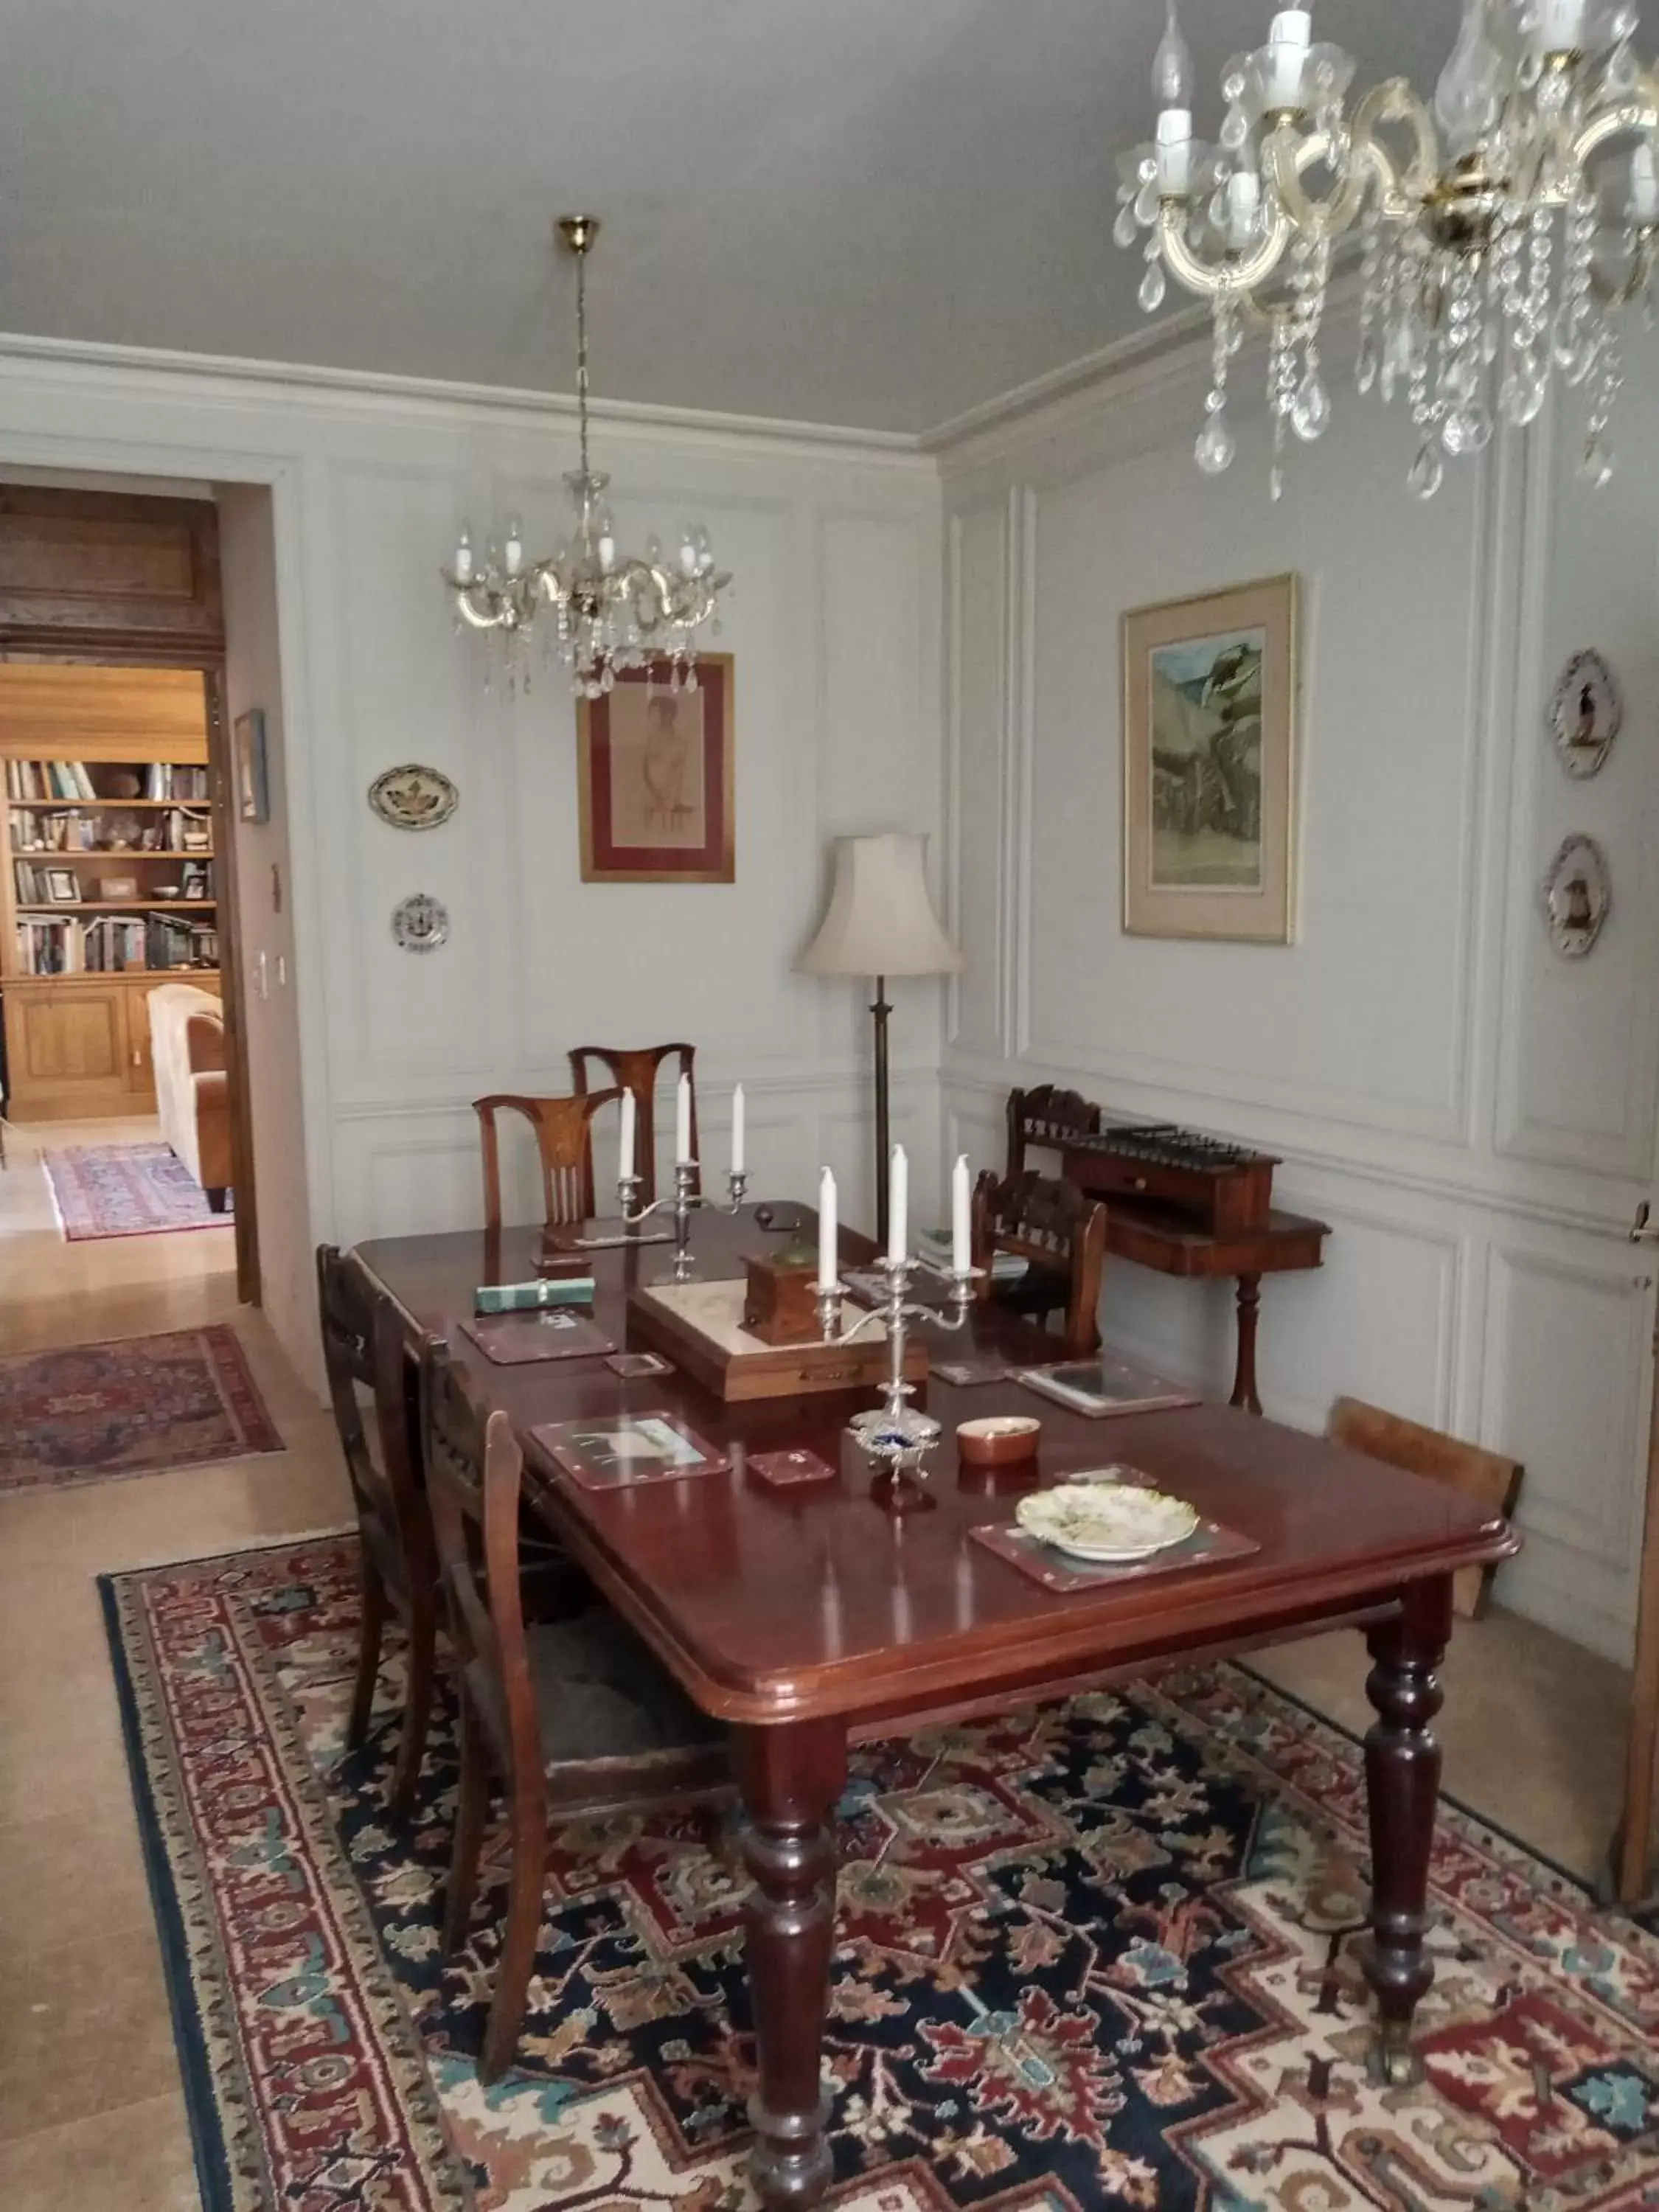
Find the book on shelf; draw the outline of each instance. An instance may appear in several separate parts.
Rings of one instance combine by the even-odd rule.
[[[5,764],[6,797],[17,800],[99,801],[113,804],[141,796],[148,801],[205,805],[210,799],[209,771],[205,764],[160,762],[94,764],[106,784],[101,789],[92,768],[83,762],[66,759],[8,759]],[[112,787],[116,778],[127,786],[125,789]]]
[[[219,961],[216,930],[210,925],[158,915],[122,914],[85,919],[33,915],[18,916],[15,937],[18,975],[27,976],[88,973],[150,972],[216,969]]]

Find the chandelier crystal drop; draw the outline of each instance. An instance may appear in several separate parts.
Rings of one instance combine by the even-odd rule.
[[[511,520],[499,549],[492,538],[480,557],[465,526],[444,580],[453,593],[459,625],[495,635],[503,644],[510,685],[529,683],[523,644],[533,623],[541,621],[545,655],[568,670],[574,694],[596,700],[612,690],[619,671],[666,666],[669,688],[696,690],[696,661],[700,634],[718,635],[717,605],[732,577],[716,570],[708,532],[699,525],[684,527],[672,564],[653,537],[641,558],[620,554],[606,495],[611,478],[591,466],[586,268],[599,225],[596,217],[582,216],[560,218],[555,228],[577,264],[577,378],[580,464],[563,477],[574,510],[570,534],[551,556],[526,564],[520,524]]]
[[[1458,37],[1430,106],[1402,77],[1384,81],[1348,109],[1355,64],[1339,46],[1314,41],[1310,7],[1292,5],[1273,16],[1266,46],[1228,62],[1221,76],[1224,115],[1213,148],[1192,136],[1192,58],[1170,3],[1153,69],[1156,137],[1121,159],[1115,240],[1146,262],[1139,296],[1149,313],[1163,304],[1166,276],[1213,305],[1212,382],[1194,457],[1206,474],[1226,470],[1237,448],[1226,414],[1230,368],[1249,326],[1267,334],[1272,495],[1280,496],[1290,441],[1316,441],[1332,414],[1320,352],[1334,241],[1358,227],[1360,294],[1356,385],[1408,412],[1413,427],[1410,488],[1426,499],[1440,487],[1447,461],[1480,454],[1501,422],[1523,428],[1540,414],[1553,378],[1586,392],[1585,480],[1604,484],[1613,470],[1608,425],[1621,380],[1621,316],[1636,301],[1652,321],[1650,280],[1659,229],[1659,77],[1633,53],[1639,15],[1630,0],[1464,0]]]

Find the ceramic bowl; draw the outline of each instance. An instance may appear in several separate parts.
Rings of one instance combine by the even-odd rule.
[[[1042,1425],[1040,1419],[1027,1416],[994,1416],[967,1420],[957,1426],[956,1435],[961,1459],[970,1466],[997,1467],[1010,1465],[1031,1459],[1036,1454]]]

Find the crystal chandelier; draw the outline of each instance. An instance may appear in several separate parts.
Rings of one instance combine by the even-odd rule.
[[[1320,346],[1334,241],[1358,224],[1362,254],[1358,388],[1404,402],[1418,438],[1407,482],[1425,499],[1439,489],[1446,459],[1480,453],[1499,422],[1529,424],[1542,408],[1553,372],[1589,394],[1583,476],[1599,485],[1613,473],[1607,424],[1620,379],[1620,312],[1638,297],[1651,319],[1649,279],[1659,226],[1659,80],[1632,52],[1638,11],[1625,0],[1464,0],[1460,33],[1429,109],[1403,78],[1382,82],[1347,112],[1354,61],[1334,45],[1314,43],[1306,6],[1274,15],[1267,46],[1226,64],[1219,144],[1207,149],[1192,137],[1192,63],[1171,4],[1154,64],[1157,139],[1122,159],[1116,241],[1145,251],[1140,306],[1153,313],[1165,298],[1165,273],[1213,305],[1212,377],[1194,458],[1209,475],[1228,468],[1236,449],[1226,412],[1230,368],[1249,325],[1267,332],[1273,496],[1281,495],[1287,433],[1316,441],[1331,416]]]
[[[511,680],[528,679],[520,648],[533,622],[550,610],[544,631],[546,654],[568,669],[574,694],[594,699],[611,690],[618,671],[667,664],[670,688],[695,690],[698,635],[706,623],[717,635],[716,605],[731,577],[716,571],[707,529],[686,526],[672,567],[656,538],[648,541],[643,559],[619,554],[605,494],[611,478],[590,467],[586,265],[600,224],[592,216],[560,217],[555,228],[577,263],[577,389],[580,465],[563,477],[574,509],[573,532],[552,556],[526,565],[520,522],[509,520],[501,548],[489,542],[480,561],[464,527],[450,568],[443,572],[462,623],[501,637]]]

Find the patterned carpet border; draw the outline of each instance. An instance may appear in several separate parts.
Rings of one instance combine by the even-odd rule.
[[[40,1159],[58,1225],[65,1241],[89,1241],[228,1227],[232,1223],[234,1199],[228,1195],[224,1212],[213,1212],[205,1193],[168,1145],[156,1144],[53,1147],[42,1152]]]
[[[221,1324],[0,1355],[0,1498],[104,1480],[122,1480],[283,1451],[286,1445],[264,1406],[233,1326]]]
[[[1417,2023],[1424,2083],[1387,2091],[1367,2081],[1368,2007],[1350,1941],[1363,1923],[1364,1782],[1353,1736],[1241,1668],[1224,1666],[857,1753],[842,1811],[841,1919],[827,2057],[839,2212],[1222,2212],[1630,2211],[1659,2203],[1659,1941],[1626,1917],[1590,1911],[1585,1886],[1492,1824],[1443,1798],[1433,1875],[1437,1984]],[[496,2212],[749,2212],[744,2106],[751,2077],[736,1889],[692,1825],[606,1823],[553,1838],[540,1954],[516,2070],[485,2093],[473,2065],[494,1964],[498,1895],[487,1893],[455,1966],[435,1957],[454,1771],[452,1729],[441,1711],[411,1822],[389,1820],[383,1793],[397,1735],[391,1695],[363,1751],[342,1749],[355,1640],[355,1540],[300,1538],[100,1578],[148,1872],[157,1913],[206,2212],[448,2212],[463,2203]]]

